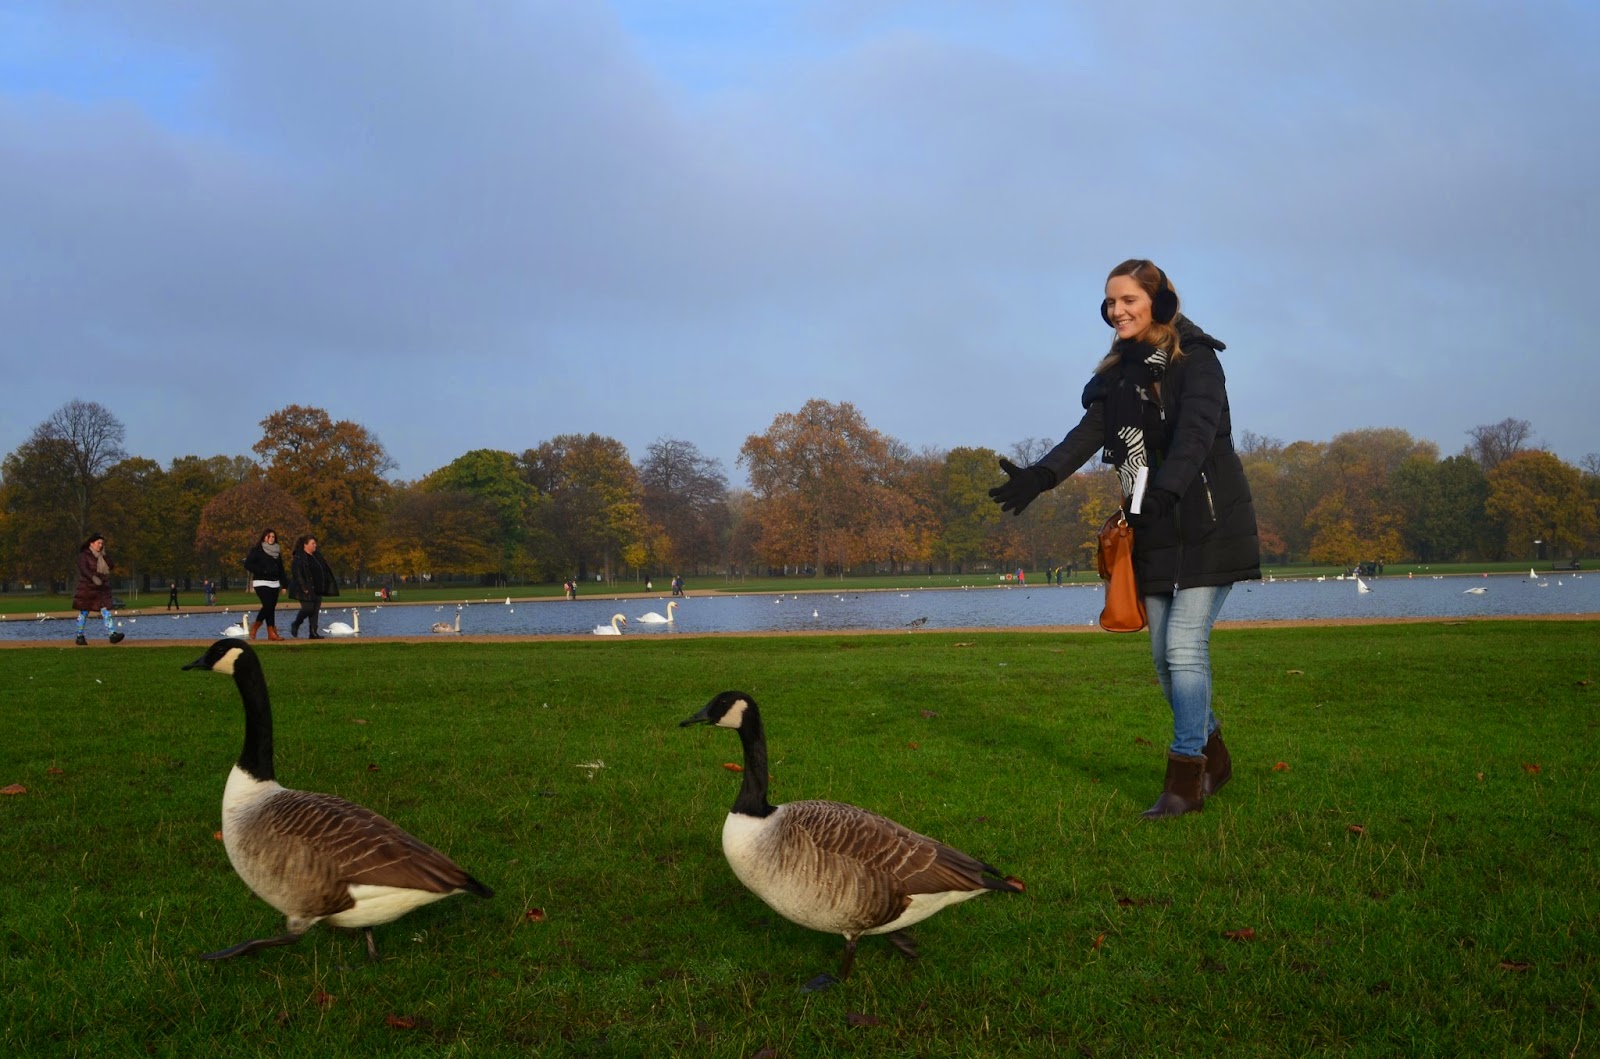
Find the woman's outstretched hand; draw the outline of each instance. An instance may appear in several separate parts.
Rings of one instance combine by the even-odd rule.
[[[1043,491],[1056,485],[1055,475],[1047,469],[1036,465],[1025,468],[1019,468],[1003,457],[999,461],[999,466],[1008,476],[1008,481],[1002,485],[988,490],[988,495],[1005,510],[1018,515]]]

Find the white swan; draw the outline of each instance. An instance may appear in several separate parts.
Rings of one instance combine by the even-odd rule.
[[[229,626],[222,631],[221,635],[225,637],[231,637],[248,638],[249,634],[247,619],[242,616],[237,623]]]
[[[1362,594],[1369,593],[1371,590],[1369,586],[1362,580],[1358,577],[1356,577],[1357,587],[1358,594]]]
[[[354,625],[341,622],[331,622],[323,631],[324,635],[342,637],[359,635],[359,608],[352,608],[351,612],[353,617]]]
[[[613,616],[608,625],[599,625],[594,628],[593,632],[597,635],[622,635],[620,624],[626,624],[627,618],[623,615],[619,613]]]
[[[454,624],[446,622],[435,622],[431,627],[432,632],[438,634],[459,634],[461,630],[461,613],[462,609],[459,604],[456,609]]]
[[[635,619],[644,624],[674,624],[674,612],[678,605],[677,601],[669,601],[667,605],[667,612],[665,616],[655,612],[649,612]]]
[[[1487,593],[1488,589],[1485,587],[1480,586],[1478,587],[1471,588],[1464,590],[1463,594],[1472,594],[1479,595]]]

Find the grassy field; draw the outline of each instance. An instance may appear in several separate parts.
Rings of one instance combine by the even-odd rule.
[[[233,875],[216,833],[222,784],[242,740],[242,708],[230,679],[179,669],[195,648],[0,650],[0,783],[27,789],[0,799],[7,880],[0,887],[0,1053],[7,1055],[481,1055],[664,1056],[1595,1055],[1600,948],[1599,624],[1584,622],[1479,622],[1217,632],[1217,703],[1235,758],[1234,782],[1200,814],[1154,825],[1136,816],[1157,794],[1171,721],[1152,680],[1145,637],[1017,633],[513,643],[286,645],[263,657],[276,711],[279,779],[366,803],[445,851],[499,892],[490,902],[459,895],[376,930],[382,962],[367,964],[360,936],[317,926],[297,945],[214,966],[195,955],[281,930],[282,920]],[[771,744],[774,801],[823,796],[863,804],[984,858],[1028,882],[1024,895],[987,895],[920,924],[921,961],[905,961],[881,938],[864,939],[851,980],[818,993],[801,985],[837,965],[841,941],[784,922],[738,884],[721,856],[719,830],[738,784],[736,736],[677,723],[730,686],[761,701]]]
[[[992,586],[1001,580],[1002,572],[958,574],[905,574],[839,577],[835,576],[739,577],[706,576],[686,579],[688,594],[718,593],[837,592],[878,590],[949,589]],[[515,599],[561,598],[563,590],[559,583],[487,587],[475,584],[401,585],[394,599],[400,603],[480,602],[511,597]],[[1551,573],[1551,563],[1510,562],[1439,564],[1393,564],[1385,567],[1385,576],[1416,574],[1526,574],[1531,567]],[[16,590],[0,594],[0,614],[63,613],[71,609],[71,595]],[[623,594],[646,594],[644,579],[622,579],[609,583],[588,582],[579,586],[580,597],[607,597]],[[1282,579],[1338,575],[1344,571],[1337,566],[1301,564],[1274,566],[1263,566],[1264,574]],[[163,610],[168,600],[167,589],[159,586],[149,593],[118,592],[127,609]],[[216,594],[216,606],[236,610],[259,605],[253,593],[237,588]],[[374,588],[346,588],[343,601],[371,603]],[[1062,580],[1068,583],[1091,583],[1100,580],[1093,566]],[[180,604],[186,608],[203,605],[203,591],[180,592]],[[650,594],[664,596],[669,592],[669,577],[655,579]],[[1030,583],[1045,583],[1045,571],[1025,571]],[[296,604],[284,597],[279,606],[293,611]]]

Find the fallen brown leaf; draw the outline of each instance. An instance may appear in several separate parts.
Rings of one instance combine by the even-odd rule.
[[[215,831],[213,836],[214,840],[218,841],[222,841],[224,840],[222,831],[220,830]]]
[[[1288,771],[1290,767],[1286,762],[1278,761],[1273,765],[1273,771],[1278,772],[1284,772]]]
[[[1365,832],[1364,826],[1360,824],[1352,824],[1346,829],[1351,833],[1359,835],[1363,835]]]
[[[366,719],[358,718],[352,719],[352,723],[359,725],[365,725],[369,723]]]
[[[907,744],[908,749],[916,750],[920,748],[920,744],[915,741],[909,741]]]
[[[925,709],[920,711],[922,717],[931,719],[939,716],[939,712]]]
[[[1250,941],[1255,940],[1256,934],[1253,928],[1246,928],[1225,932],[1223,936],[1228,940],[1239,941]]]
[[[414,1017],[391,1014],[386,1015],[385,1023],[390,1027],[397,1029],[411,1029],[415,1028],[416,1022]]]
[[[0,789],[0,795],[19,795],[27,793],[27,789],[21,784],[15,783]]]
[[[318,990],[311,995],[310,999],[310,1003],[320,1008],[326,1009],[332,1006],[336,1002],[336,998],[332,995],[324,991]]]
[[[1304,675],[1304,671],[1299,669],[1290,669],[1285,671],[1287,675]]]
[[[1103,944],[1106,935],[1102,931],[1096,938],[1092,944],[1091,949],[1096,951],[1100,950]]]
[[[1542,771],[1540,765],[1533,763],[1523,763],[1521,766],[1524,771],[1530,774],[1538,774]]]
[[[1525,972],[1532,969],[1532,964],[1525,962],[1508,960],[1504,960],[1499,963],[1499,969],[1516,972]]]
[[[729,771],[736,772],[744,772],[743,764],[728,762],[722,765],[723,768]]]
[[[526,920],[530,922],[543,922],[546,918],[546,914],[542,908],[531,908],[526,911],[525,916]]]
[[[1484,773],[1480,771],[1481,772],[1476,773],[1476,778],[1478,782],[1482,782],[1484,778]]]
[[[1138,737],[1136,736],[1134,740],[1134,744],[1137,745],[1149,746],[1153,745],[1150,741],[1142,737]]]
[[[367,767],[367,772],[375,772],[380,770],[380,766],[374,763],[369,763]]]
[[[1576,682],[1576,686],[1581,687],[1588,687],[1593,685],[1594,681],[1590,679],[1581,679]]]
[[[974,646],[974,642],[957,642],[951,645],[957,648],[962,648]]]
[[[64,774],[64,770],[53,766],[46,769],[47,774],[54,775],[60,775]]]
[[[777,1059],[778,1054],[776,1048],[768,1047],[764,1047],[753,1054],[752,1059]]]
[[[871,1027],[881,1025],[881,1019],[875,1015],[864,1013],[852,1012],[847,1014],[846,1018],[848,1025],[858,1027]]]

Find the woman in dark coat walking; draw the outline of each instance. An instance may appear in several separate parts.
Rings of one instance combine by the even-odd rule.
[[[1231,760],[1212,707],[1209,633],[1234,582],[1260,578],[1258,534],[1250,489],[1232,442],[1231,416],[1219,353],[1225,346],[1178,313],[1179,300],[1165,273],[1147,259],[1131,259],[1114,268],[1108,278],[1100,314],[1117,336],[1083,392],[1084,417],[1055,448],[1029,468],[999,461],[1009,480],[989,493],[1003,508],[1019,514],[1040,493],[1075,473],[1099,448],[1116,469],[1134,537],[1134,572],[1147,610],[1156,673],[1175,720],[1163,792],[1144,817],[1154,819],[1196,811],[1231,778]]]
[[[310,639],[322,638],[318,626],[322,598],[339,594],[338,584],[328,563],[317,553],[318,543],[316,538],[310,535],[299,538],[294,548],[291,561],[291,583],[294,595],[299,600],[300,608],[291,625],[291,635],[297,638],[301,624],[307,624]]]
[[[248,553],[243,565],[251,577],[251,584],[261,604],[257,617],[250,626],[250,639],[255,639],[264,623],[270,640],[282,640],[277,630],[275,613],[285,574],[280,545],[273,529],[269,528],[263,531],[257,544]]]
[[[113,599],[110,583],[111,564],[105,553],[105,537],[97,533],[91,535],[80,547],[76,562],[78,578],[73,598],[73,606],[79,610],[75,641],[76,645],[88,645],[85,632],[89,612],[99,609],[110,644],[120,643],[125,637],[123,633],[115,630],[112,615]]]

